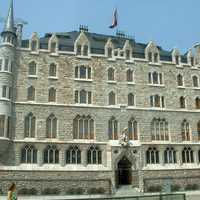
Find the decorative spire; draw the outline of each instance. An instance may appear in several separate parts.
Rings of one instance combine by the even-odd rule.
[[[15,33],[14,22],[13,6],[13,0],[11,0],[10,3],[10,5],[7,18],[5,22],[4,31],[5,32],[10,32]]]

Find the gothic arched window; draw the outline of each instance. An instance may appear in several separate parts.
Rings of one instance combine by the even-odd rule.
[[[200,98],[198,97],[197,96],[195,100],[196,108],[196,109],[200,109]]]
[[[73,121],[73,139],[89,139],[93,140],[94,138],[94,120],[90,117],[92,116],[84,116],[86,115],[80,116],[78,115]]]
[[[56,77],[57,75],[57,65],[55,63],[51,63],[49,67],[49,77]]]
[[[109,140],[117,140],[118,138],[118,121],[113,117],[109,120],[108,124],[108,128]]]
[[[185,141],[190,141],[191,139],[190,131],[190,127],[189,122],[186,121],[188,120],[183,120],[182,124],[181,125],[182,140]]]
[[[128,136],[130,140],[138,140],[138,125],[136,120],[132,118],[133,119],[129,120],[128,125]]]
[[[128,95],[128,106],[134,106],[135,104],[135,98],[133,94],[131,93],[129,94]]]
[[[153,84],[159,84],[158,78],[159,80],[158,73],[157,72],[153,72],[153,76],[152,74],[153,78]]]
[[[33,138],[35,137],[36,129],[36,117],[31,113],[30,113],[25,117],[24,126],[24,134],[25,138]]]
[[[182,152],[182,162],[185,163],[194,163],[194,159],[193,150],[189,147],[185,147]]]
[[[199,87],[199,81],[197,76],[193,76],[192,78],[193,82],[193,87]]]
[[[186,101],[185,97],[181,96],[183,97],[180,97],[180,108],[186,108]]]
[[[177,85],[180,86],[184,86],[183,80],[183,76],[180,74],[178,74],[177,79]]]
[[[90,164],[102,164],[102,151],[98,148],[100,147],[95,147],[93,146],[89,148],[87,152],[87,163]]]
[[[29,63],[29,72],[28,70],[29,76],[36,76],[37,68],[36,69],[36,64],[33,60],[33,62]]]
[[[155,147],[151,148],[151,146],[146,152],[146,163],[149,164],[158,164],[159,162],[159,152]]]
[[[115,79],[115,73],[113,68],[109,68],[108,71],[108,80],[110,81],[114,81]]]
[[[164,119],[157,118],[159,119],[154,118],[152,121],[151,126],[151,136],[152,140],[161,140],[166,141],[164,140],[169,140],[169,131],[168,122]]]
[[[49,89],[48,102],[56,102],[56,89],[55,88],[51,88]]]
[[[44,163],[47,164],[58,164],[59,162],[59,151],[56,146],[48,145],[44,151]]]
[[[70,146],[68,150],[66,150],[66,163],[69,164],[81,164],[81,150],[76,146]]]
[[[197,131],[198,137],[198,141],[200,141],[200,120],[197,124]]]
[[[31,85],[28,89],[27,96],[27,100],[30,101],[35,101],[35,88],[32,86]]]
[[[21,152],[21,163],[37,163],[37,151],[35,147],[34,146],[30,146],[28,145],[24,147]]]
[[[49,138],[56,138],[57,136],[57,119],[54,114],[52,114],[47,118],[46,123],[46,137]]]
[[[116,105],[116,100],[115,93],[113,91],[109,93],[109,105]]]
[[[168,163],[168,164],[172,163],[176,163],[177,162],[176,155],[176,150],[175,152],[174,148],[167,147],[165,151],[164,152],[164,163]]]
[[[133,71],[129,69],[128,71],[127,69],[127,82],[134,82]]]
[[[5,137],[5,122],[6,118],[5,115],[0,115],[0,137]]]

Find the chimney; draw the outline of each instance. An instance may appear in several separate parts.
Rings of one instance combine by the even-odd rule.
[[[19,47],[21,47],[22,40],[23,28],[23,24],[24,23],[21,22],[17,23],[16,28],[17,42]]]

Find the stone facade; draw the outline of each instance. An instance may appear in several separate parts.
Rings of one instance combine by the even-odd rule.
[[[168,52],[157,46],[151,41],[148,45],[136,43],[133,39],[120,35],[110,37],[103,35],[90,33],[82,27],[80,31],[64,33],[46,34],[44,38],[40,38],[35,32],[29,40],[21,40],[21,34],[18,29],[17,36],[13,24],[9,22],[2,33],[2,41],[0,49],[1,68],[0,75],[0,113],[2,117],[1,122],[0,153],[0,189],[5,190],[9,182],[16,181],[19,189],[34,188],[41,194],[44,187],[49,188],[57,186],[63,194],[70,188],[79,187],[86,191],[92,188],[103,188],[105,193],[114,192],[120,181],[128,181],[122,176],[130,176],[131,184],[135,187],[139,187],[142,191],[154,184],[163,184],[166,179],[170,178],[174,184],[183,183],[197,183],[196,179],[200,170],[200,150],[199,146],[200,136],[200,129],[198,125],[200,118],[200,112],[197,100],[200,95],[199,78],[195,83],[194,76],[200,77],[199,52],[199,46],[196,46],[195,53],[190,52],[185,56],[180,55],[178,51]],[[78,116],[89,116],[93,121],[94,137],[90,139],[75,138],[74,133],[76,129],[74,120]],[[56,137],[47,137],[47,118],[53,114],[56,118]],[[91,91],[91,103],[76,103],[75,91]],[[122,132],[128,126],[128,134],[133,132],[138,136],[134,139],[129,137],[128,145],[123,147],[119,142]],[[76,66],[85,66],[90,67],[90,77],[84,78],[76,77]],[[72,146],[77,146],[80,152],[80,163],[77,156],[69,158],[71,163],[67,163],[67,150]],[[117,122],[113,132],[118,135],[113,139],[109,138],[109,121],[113,117]],[[27,128],[26,117],[30,113],[34,116],[35,121],[28,125],[29,132],[34,133],[34,137],[27,137],[25,133]],[[90,147],[98,147],[99,154],[92,157],[93,161],[88,160]],[[36,153],[35,157],[27,150],[24,158],[22,152],[25,146],[34,146]],[[49,151],[47,156],[44,152],[48,145],[55,145],[59,156]],[[49,88],[54,88],[56,92],[55,102],[49,102]],[[128,159],[132,167],[127,170],[124,162],[124,169],[119,169],[119,162]],[[34,101],[27,100],[28,90],[32,86],[35,90]],[[56,75],[53,77],[49,75],[49,67],[53,62],[56,66]],[[128,96],[131,92],[135,96],[133,105],[128,105]],[[109,95],[112,91],[115,95],[115,105],[110,105]],[[35,74],[30,74],[30,65],[31,61],[36,64]],[[134,119],[137,127],[133,131],[129,126],[130,119]],[[114,80],[109,80],[108,69],[114,69]],[[133,71],[133,80],[127,81],[127,70]],[[160,124],[157,128],[152,127],[152,120],[157,118]],[[183,85],[177,85],[178,73],[183,77]],[[186,101],[184,107],[180,108],[180,97],[184,97]],[[3,86],[10,88],[7,92],[8,97],[3,96]],[[159,75],[159,82],[153,74],[151,82],[149,74],[155,72]],[[155,97],[151,103],[151,97],[156,95],[163,97],[162,102]],[[173,147],[173,153],[166,154],[166,149]],[[159,120],[167,122],[165,129]],[[9,60],[9,69],[6,69],[6,59]],[[12,14],[9,14],[7,21],[12,21]],[[163,139],[161,134],[166,134],[168,139]],[[183,125],[184,119],[189,125]],[[83,125],[84,132],[89,132]],[[12,4],[9,13],[13,12]],[[152,151],[148,148],[157,148]],[[52,159],[48,154],[52,154]],[[155,139],[158,135],[159,139]]]

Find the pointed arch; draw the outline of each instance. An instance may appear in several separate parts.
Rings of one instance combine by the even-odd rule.
[[[27,100],[30,101],[35,101],[35,90],[34,86],[30,86],[28,89],[27,96]]]
[[[49,138],[57,138],[57,121],[58,121],[54,114],[52,114],[47,118],[46,123],[46,137]]]
[[[111,38],[108,38],[107,42],[105,46],[105,56],[109,58],[113,58],[114,54],[114,45]]]
[[[57,36],[55,35],[57,34],[52,34],[51,38],[49,40],[48,45],[48,49],[50,53],[54,53],[57,54],[58,53],[59,45],[59,41]]]
[[[181,64],[181,56],[179,50],[175,48],[174,50],[173,48],[172,55],[172,60],[174,64],[179,65]]]
[[[124,55],[126,60],[131,60],[133,52],[133,48],[129,40],[126,40],[124,45],[123,50],[125,54],[126,55]]]
[[[147,46],[145,50],[145,57],[149,62],[158,63],[160,60],[160,55],[159,50],[156,45],[153,41],[150,41]]]
[[[128,136],[130,140],[138,140],[138,125],[137,121],[133,118],[131,118],[128,122]]]
[[[101,149],[97,146],[92,146],[88,149],[87,154],[87,164],[102,164],[102,153]]]
[[[37,52],[39,49],[39,44],[40,46],[38,34],[35,32],[34,32],[31,37],[30,41],[29,42],[29,49],[33,52]]]
[[[31,76],[36,76],[37,74],[37,65],[35,61],[33,61],[29,63],[28,68],[28,75]]]
[[[109,140],[117,140],[118,138],[118,122],[115,117],[111,117],[108,122],[108,132]]]
[[[35,138],[36,132],[36,117],[32,114],[34,113],[29,113],[26,117],[25,115],[24,126],[24,137],[27,138]]]
[[[108,96],[109,98],[108,97],[109,101],[109,105],[116,105],[116,96],[114,92],[112,91],[111,91]]]
[[[37,163],[37,149],[32,145],[27,145],[23,147],[21,151],[21,163],[33,164]]]
[[[48,102],[56,102],[56,89],[53,87],[52,86],[49,90],[48,98]]]
[[[184,119],[181,124],[181,129],[182,137],[182,141],[190,141],[191,139],[190,125],[188,121],[185,119]]]
[[[76,40],[74,46],[75,49],[74,50],[76,53],[76,55],[89,56],[90,54],[90,42],[87,36],[84,32],[85,31],[81,31],[80,34]]]

